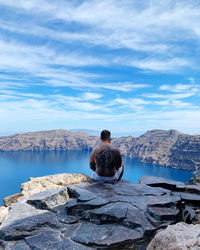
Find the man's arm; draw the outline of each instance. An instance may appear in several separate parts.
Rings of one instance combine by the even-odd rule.
[[[90,159],[90,168],[94,171],[96,171],[96,163],[95,163],[93,154],[92,152]]]
[[[117,169],[118,169],[123,165],[122,162],[122,157],[120,152],[118,150],[118,163],[117,161],[118,165],[117,163]]]

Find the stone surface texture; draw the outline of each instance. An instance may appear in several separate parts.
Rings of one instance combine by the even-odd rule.
[[[147,248],[147,250],[199,250],[200,248],[200,235],[199,237],[200,231],[200,224],[193,225],[189,225],[181,222],[182,223],[176,223],[178,224],[168,226],[167,229],[159,231],[150,243]]]
[[[115,147],[119,148],[122,154],[139,160],[144,162],[177,168],[193,171],[200,170],[200,135],[190,135],[181,133],[175,130],[152,130],[138,137],[134,137],[130,136],[112,139],[112,143]],[[100,142],[98,136],[94,136],[81,132],[71,132],[61,129],[59,130],[54,130],[21,134],[18,134],[11,136],[0,137],[0,151],[37,151],[64,150],[90,150],[97,146]]]
[[[7,215],[9,210],[9,208],[4,206],[1,206],[0,209],[0,225],[4,219]]]
[[[145,250],[149,244],[149,249],[173,249],[171,248],[156,248],[163,237],[155,233],[161,229],[172,230],[169,232],[177,231],[176,238],[182,237],[181,229],[185,234],[185,228],[181,227],[188,224],[178,224],[177,226],[180,230],[174,229],[170,225],[180,222],[185,222],[189,223],[193,222],[198,223],[197,215],[200,208],[200,203],[195,201],[200,198],[199,187],[194,185],[186,185],[182,183],[150,176],[145,176],[140,179],[139,184],[132,184],[123,180],[116,184],[90,182],[84,182],[38,193],[27,199],[23,197],[19,198],[17,202],[12,204],[0,227],[0,249],[78,249],[126,249]],[[192,226],[192,230],[185,239],[191,244],[195,243],[199,229],[199,225]],[[175,244],[175,240],[169,237],[171,241],[165,244]],[[157,238],[152,238],[156,235]]]
[[[4,204],[7,208],[8,207],[12,204],[16,202],[22,195],[23,197],[23,194],[21,193],[17,193],[19,194],[15,194],[11,196],[9,196],[5,198],[4,199]]]
[[[38,193],[34,195],[29,199],[28,199],[27,203],[33,205],[38,208],[42,208],[47,207],[45,208],[50,209],[57,205],[59,205],[66,202],[69,199],[68,190],[66,187],[63,188],[51,190],[47,190],[40,193]]]
[[[188,183],[188,184],[192,184],[200,186],[200,174],[196,174],[194,177],[192,177]]]
[[[28,182],[21,184],[21,193],[27,198],[37,193],[38,193],[42,192],[46,190],[59,188],[65,186],[72,184],[78,184],[82,182],[90,181],[90,179],[87,175],[81,174],[73,174],[63,173],[65,174],[48,175],[50,176],[39,177],[35,178],[31,177],[29,182]]]

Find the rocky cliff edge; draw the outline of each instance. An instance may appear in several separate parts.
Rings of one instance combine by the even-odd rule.
[[[23,184],[21,195],[10,197],[10,200],[5,198],[5,206],[0,208],[1,219],[0,232],[0,249],[20,249],[86,249],[134,249],[138,250],[145,249],[155,235],[158,230],[165,228],[179,222],[192,223],[196,223],[195,232],[199,231],[200,187],[193,185],[186,185],[183,183],[150,176],[144,176],[139,180],[138,184],[131,184],[129,181],[123,180],[116,184],[94,183],[85,175],[72,175],[63,174],[59,175],[31,179],[30,182]],[[150,244],[148,249],[164,249],[157,247],[155,237]],[[197,233],[193,233],[194,241],[197,241]],[[36,186],[36,192],[33,191]]]

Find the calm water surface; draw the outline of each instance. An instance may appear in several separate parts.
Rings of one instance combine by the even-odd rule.
[[[93,172],[89,168],[89,164],[90,152],[86,151],[60,151],[56,152],[54,151],[52,152],[0,152],[0,206],[3,202],[2,199],[7,196],[20,192],[20,184],[24,182],[28,181],[29,177],[36,177],[61,173],[83,173],[89,175]],[[146,175],[152,175],[185,182],[189,180],[193,176],[190,172],[154,165],[142,163],[134,159],[123,157],[123,161],[125,166],[125,173],[123,178],[127,178],[133,183],[137,182],[141,176]]]

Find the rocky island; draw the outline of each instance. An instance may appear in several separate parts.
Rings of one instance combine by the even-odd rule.
[[[141,250],[146,249],[150,250],[169,249],[199,249],[198,235],[200,231],[200,187],[151,176],[143,176],[137,184],[131,184],[128,180],[123,180],[116,184],[96,183],[91,181],[89,177],[79,174],[59,174],[57,175],[33,178],[29,182],[21,184],[21,193],[4,199],[5,206],[0,207],[0,249],[13,249],[11,250],[23,249],[27,250],[34,249],[71,249],[75,250],[98,249],[130,249]],[[192,223],[195,225],[190,225],[185,223]]]
[[[192,171],[196,171],[200,170],[200,135],[190,135],[181,133],[175,130],[152,130],[138,137],[133,137],[131,136],[112,139],[112,143],[115,147],[119,148],[123,155],[148,163],[154,164]],[[0,137],[0,151],[37,151],[60,150],[91,150],[100,143],[99,141],[99,137],[90,135],[82,132],[68,132],[70,131],[59,129],[61,130],[54,130],[38,132],[19,134],[8,136]]]

